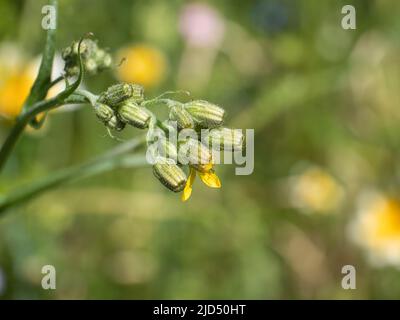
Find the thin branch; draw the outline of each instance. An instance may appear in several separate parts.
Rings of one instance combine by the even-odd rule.
[[[62,75],[61,75],[49,83],[48,89],[52,88],[54,86],[63,80],[64,80],[64,76]]]

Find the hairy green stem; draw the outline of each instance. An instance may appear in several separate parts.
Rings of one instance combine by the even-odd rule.
[[[9,208],[25,202],[37,196],[58,186],[80,179],[95,175],[121,167],[133,167],[145,164],[145,157],[128,154],[138,148],[145,143],[145,136],[140,137],[121,144],[105,154],[85,163],[58,171],[30,184],[19,188],[0,198],[0,216],[4,214]]]
[[[93,107],[98,99],[98,96],[86,90],[82,89],[77,89],[75,92],[75,93],[84,97],[88,100]]]

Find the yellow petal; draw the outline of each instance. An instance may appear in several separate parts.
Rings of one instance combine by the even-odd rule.
[[[190,174],[182,194],[182,201],[186,201],[190,198],[192,191],[192,186],[194,182],[196,176],[196,172],[192,167],[190,170]]]
[[[219,188],[221,187],[221,183],[218,177],[215,173],[215,172],[211,170],[211,171],[204,173],[199,172],[199,175],[201,179],[208,187],[215,188]]]

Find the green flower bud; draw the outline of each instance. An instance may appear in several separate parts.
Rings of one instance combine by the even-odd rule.
[[[92,74],[93,73],[97,70],[97,64],[95,60],[93,59],[87,59],[85,62],[85,69],[88,73]]]
[[[107,91],[103,93],[100,97],[101,102],[103,102],[113,107],[117,106],[124,101],[128,99],[132,99],[139,103],[144,100],[144,90],[142,86],[136,84],[120,83],[112,86],[107,89]]]
[[[188,164],[202,172],[203,168],[211,163],[212,163],[212,154],[208,147],[203,144],[197,140],[192,138],[188,138],[185,142],[179,144],[178,155],[179,162],[183,164]]]
[[[217,147],[221,150],[241,151],[243,148],[243,143],[244,137],[241,130],[226,128],[219,128],[208,131],[205,137],[205,143],[210,147]]]
[[[174,192],[179,192],[183,190],[185,186],[187,178],[185,173],[183,171],[178,165],[170,163],[164,162],[162,163],[156,163],[153,167],[153,173],[162,184],[170,190]]]
[[[107,123],[114,115],[114,111],[110,107],[105,104],[97,102],[94,106],[94,110],[96,114],[96,115],[103,123]]]
[[[100,71],[101,70],[102,70],[110,68],[112,64],[112,56],[110,54],[106,53],[101,61],[100,62],[98,67]]]
[[[93,59],[99,62],[103,60],[106,54],[106,51],[102,49],[97,49],[93,54]]]
[[[71,56],[72,52],[72,51],[71,47],[66,47],[66,48],[62,50],[62,55],[61,53],[62,59],[64,59],[65,60]]]
[[[84,39],[81,43],[81,54],[84,55],[88,55],[94,51],[98,49],[97,42],[91,39]],[[74,41],[71,46],[73,55],[78,55],[79,49],[79,41]]]
[[[177,122],[177,125],[178,129],[193,128],[194,128],[194,121],[188,111],[186,111],[184,107],[180,104],[176,104],[170,108],[169,119]]]
[[[200,128],[214,128],[220,126],[223,122],[224,115],[226,111],[220,107],[216,105],[203,100],[196,100],[194,101],[188,102],[184,104],[184,107],[187,111],[192,117],[196,123]]]
[[[120,131],[124,129],[125,125],[125,123],[120,120],[116,115],[113,115],[109,121],[107,122],[105,122],[105,124],[108,128],[113,130]]]
[[[67,75],[70,76],[77,76],[79,73],[79,68],[76,62],[73,62],[69,61],[65,63],[65,65],[64,69]]]
[[[157,142],[157,146],[159,154],[163,157],[176,162],[178,158],[178,152],[176,146],[171,142],[166,139],[162,138],[164,139],[159,139]]]
[[[82,61],[86,71],[90,74],[95,74],[107,68],[111,67],[112,63],[112,59],[110,55],[104,50],[99,48],[96,41],[89,39],[84,39],[81,44],[81,53]],[[62,52],[62,57],[65,61],[65,66],[64,70],[68,76],[73,76],[79,74],[78,59],[78,54],[79,42],[75,40],[69,47],[65,48]]]
[[[121,120],[125,123],[127,123],[135,127],[142,129],[147,128],[151,117],[150,113],[144,108],[139,106],[134,100],[129,99],[121,105],[118,109],[118,115]]]
[[[144,99],[144,90],[143,86],[136,84],[130,84],[132,93],[131,94],[130,98],[131,100],[135,100],[137,103],[141,103]]]

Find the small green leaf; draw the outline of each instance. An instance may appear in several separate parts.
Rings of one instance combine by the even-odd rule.
[[[32,87],[29,95],[24,104],[23,109],[25,110],[33,106],[37,102],[42,100],[46,97],[49,87],[51,80],[51,76],[53,63],[55,52],[56,32],[56,28],[54,29],[47,29],[46,42],[43,52],[42,59],[37,77]],[[45,117],[44,116],[40,122],[35,118],[31,120],[30,125],[35,128],[40,128],[44,121]],[[57,0],[50,0],[49,4],[56,8],[56,20],[57,18]]]

